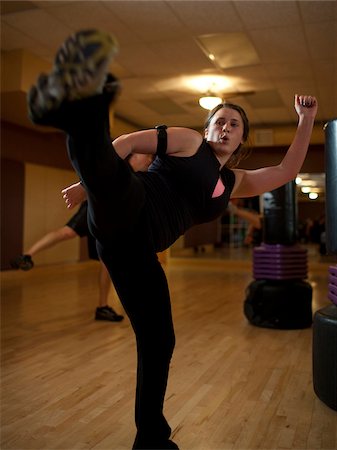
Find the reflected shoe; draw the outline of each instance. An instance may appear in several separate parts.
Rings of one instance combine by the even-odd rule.
[[[34,263],[30,255],[26,255],[22,254],[24,255],[20,255],[14,259],[10,261],[10,264],[13,269],[20,269],[24,271],[27,271],[33,268],[34,267]]]
[[[169,449],[175,450],[179,450],[179,448],[177,444],[171,440],[168,440],[163,443],[152,444],[148,444],[134,443],[132,450],[171,450]]]
[[[174,442],[170,440],[169,440],[167,444],[169,446],[166,448],[170,449],[174,449],[179,450],[179,449],[178,445]]]
[[[57,110],[64,101],[69,102],[94,96],[103,92],[103,88],[107,79],[109,65],[118,51],[118,45],[116,40],[109,34],[96,30],[84,30],[76,33],[68,38],[56,54],[53,71],[48,75],[42,74],[38,79],[36,85],[31,88],[28,94],[28,110],[30,119],[35,123],[40,124],[44,124],[44,120],[47,115],[53,111]]]
[[[96,310],[95,316],[95,320],[103,320],[108,321],[119,322],[123,320],[124,316],[117,314],[111,307],[107,306],[103,307],[97,307]]]

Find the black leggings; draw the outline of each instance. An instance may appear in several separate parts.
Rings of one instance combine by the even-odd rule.
[[[136,336],[138,360],[135,416],[137,432],[134,448],[163,448],[171,433],[169,426],[163,415],[163,405],[167,382],[170,362],[175,342],[169,292],[166,277],[148,236],[147,225],[149,219],[146,215],[146,197],[144,186],[125,161],[117,155],[111,143],[108,125],[108,103],[102,95],[70,104],[66,115],[72,120],[62,119],[67,123],[63,128],[68,132],[68,155],[87,192],[88,200],[88,222],[91,232],[97,240],[97,248],[100,257],[108,269],[116,290],[129,318]]]

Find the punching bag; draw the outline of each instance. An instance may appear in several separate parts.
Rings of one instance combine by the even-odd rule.
[[[325,132],[325,158],[326,180],[326,237],[327,253],[335,255],[337,254],[337,119],[330,120],[332,121],[327,122],[324,128]]]
[[[313,327],[313,381],[314,391],[321,401],[331,408],[337,411],[337,264],[329,268],[329,276],[328,297],[333,303],[317,311],[314,316]],[[326,245],[328,254],[336,255],[337,260],[337,119],[333,119],[326,123],[324,128],[325,132],[325,157],[326,179]]]
[[[297,209],[295,180],[287,183],[279,188],[269,192],[264,193],[262,198],[263,204],[263,242],[266,244],[271,244],[292,245],[296,243],[297,237]]]
[[[244,304],[244,313],[250,323],[256,326],[267,328],[288,329],[298,329],[310,327],[312,323],[312,286],[305,280],[307,276],[307,251],[296,244],[297,236],[297,211],[295,182],[291,181],[277,189],[266,193],[262,196],[264,217],[263,226],[263,242],[260,247],[255,247],[253,251],[253,275],[255,280],[250,283],[246,290],[246,298]]]

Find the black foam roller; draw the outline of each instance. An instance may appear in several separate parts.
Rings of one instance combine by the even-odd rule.
[[[326,179],[326,245],[328,254],[337,254],[337,119],[334,119],[326,123],[325,128],[325,157]]]
[[[326,405],[337,411],[337,307],[332,304],[316,312],[314,316],[313,327],[313,380],[314,390],[316,394]]]
[[[263,226],[263,242],[267,244],[273,244],[292,245],[296,243],[297,239],[297,215],[295,182],[291,181],[277,189],[263,194],[263,209],[264,213]]]
[[[254,325],[265,328],[286,329],[303,329],[311,326],[312,322],[312,288],[310,284],[303,280],[255,280],[246,288],[246,298],[244,304],[244,313],[249,322]]]

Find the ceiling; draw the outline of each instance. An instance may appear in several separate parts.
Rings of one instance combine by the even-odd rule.
[[[337,117],[337,3],[332,1],[143,1],[1,1],[1,49],[6,52],[21,49],[27,50],[45,62],[52,63],[54,54],[64,39],[73,32],[85,28],[99,28],[114,34],[119,41],[121,50],[110,69],[122,80],[122,93],[116,106],[116,115],[139,128],[151,127],[159,123],[192,127],[202,127],[206,112],[198,104],[198,98],[210,89],[225,99],[242,105],[255,126],[291,124],[297,122],[293,106],[293,97],[296,92],[317,95],[319,102],[318,122]],[[19,113],[14,114],[15,101],[1,112],[5,119],[20,122]],[[20,102],[26,101],[22,92]]]

